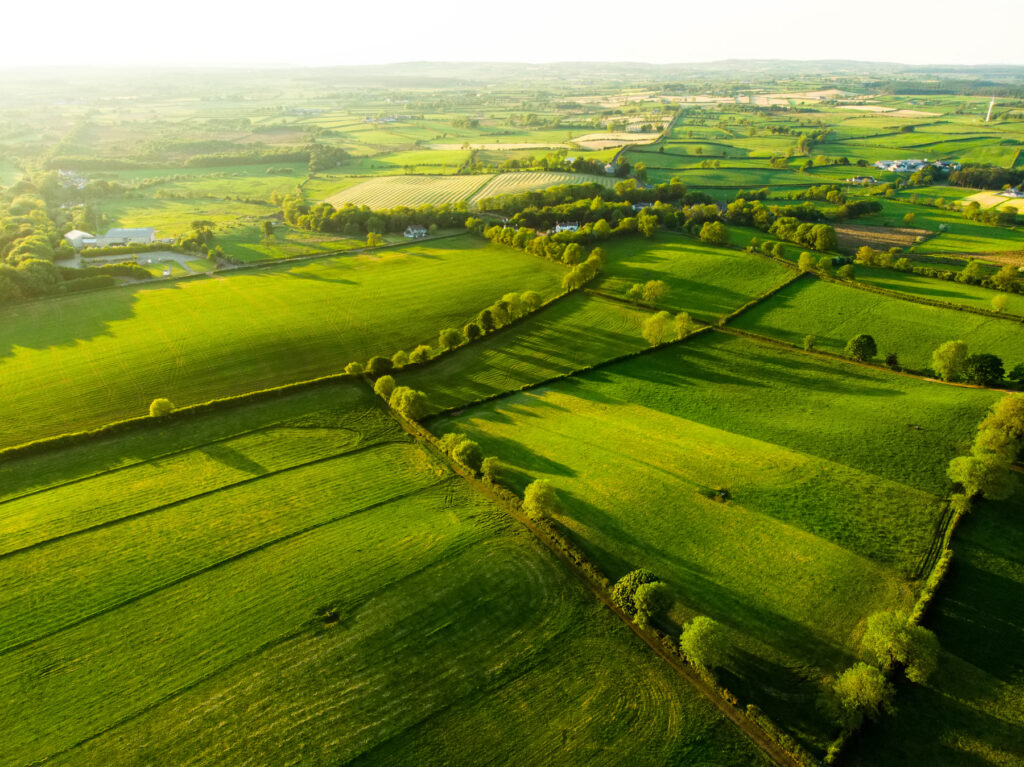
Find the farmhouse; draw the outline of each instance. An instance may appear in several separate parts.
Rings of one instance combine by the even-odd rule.
[[[75,250],[81,250],[85,245],[86,241],[96,241],[92,234],[81,230],[74,229],[64,234],[64,240],[68,242]]]
[[[409,225],[404,231],[404,237],[409,238],[419,238],[427,236],[428,232],[426,227],[418,225]]]
[[[961,169],[960,163],[952,161],[936,161],[930,162],[926,159],[882,160],[874,162],[874,167],[884,170],[900,173],[907,172],[915,172],[929,165],[935,167],[944,172],[948,172]]]
[[[1002,196],[1014,198],[1019,198],[1024,197],[1024,191],[1017,187],[1010,187],[998,193]]]
[[[137,244],[150,244],[154,242],[154,228],[150,227],[142,228],[116,229],[108,229],[107,234],[88,238],[83,238],[82,242],[84,247],[96,247],[119,246]]]
[[[864,185],[873,184],[878,183],[876,178],[868,176],[857,176],[846,179],[844,183]]]
[[[631,205],[633,211],[639,211],[651,207],[653,203],[647,202],[638,202]]]
[[[576,232],[579,228],[579,222],[566,222],[564,223],[558,222],[554,228],[554,233],[567,232]]]
[[[604,172],[610,175],[614,175],[616,171],[615,165],[609,163],[604,166]]]

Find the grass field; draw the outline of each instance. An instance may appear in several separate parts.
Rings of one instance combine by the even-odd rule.
[[[6,407],[0,428],[0,444],[8,445],[55,433],[95,426],[121,417],[144,414],[153,397],[164,396],[181,405],[339,371],[350,361],[434,341],[442,327],[460,326],[507,291],[535,289],[549,296],[558,289],[564,269],[550,262],[465,236],[362,256],[346,256],[239,272],[173,284],[127,287],[65,297],[58,305],[46,301],[9,307],[0,314],[0,392]]]
[[[1024,598],[1024,498],[1020,493],[1012,500],[982,505],[963,522],[954,539],[954,558],[952,569],[925,624],[937,634],[943,648],[938,669],[927,686],[907,686],[901,689],[896,715],[869,729],[856,743],[848,763],[861,767],[883,767],[916,763],[968,767],[987,765],[1011,767],[1024,763],[1024,670],[1020,650],[1024,643],[1024,625],[1019,607]]]
[[[20,702],[0,713],[6,741],[0,764],[17,765],[42,760],[59,765],[317,763],[325,759],[375,764],[487,764],[497,752],[531,764],[620,764],[623,752],[637,765],[669,765],[691,760],[739,767],[767,763],[732,725],[593,600],[531,536],[413,444],[360,384],[344,384],[311,391],[21,460],[3,466],[3,479],[33,479],[34,487],[4,485],[0,513],[4,530],[34,531],[17,552],[0,555],[0,696]],[[107,509],[106,517],[93,518],[86,507]]]
[[[876,610],[911,604],[914,577],[928,550],[940,514],[946,461],[961,450],[995,394],[929,384],[776,350],[751,341],[713,334],[544,387],[480,405],[430,423],[433,432],[464,431],[508,465],[503,478],[518,490],[537,476],[549,479],[559,491],[565,510],[557,518],[613,578],[643,565],[668,581],[676,601],[670,621],[676,625],[697,611],[729,625],[739,648],[728,670],[729,687],[773,714],[811,747],[822,748],[830,733],[816,708],[820,675],[848,664],[864,618]],[[724,504],[710,499],[714,488],[727,488],[732,500]]]
[[[592,287],[624,297],[632,284],[657,279],[665,281],[669,289],[667,297],[658,305],[675,312],[686,311],[696,318],[710,322],[730,313],[762,293],[792,278],[793,272],[782,265],[762,257],[707,245],[692,238],[663,231],[651,240],[636,238],[612,240],[602,246],[607,256],[607,265]]]
[[[124,197],[102,202],[103,213],[115,221],[117,227],[154,227],[158,238],[175,237],[190,230],[192,222],[198,220],[211,220],[217,225],[232,224],[241,218],[258,219],[277,212],[274,206],[211,198],[187,199],[144,197]]]
[[[255,261],[265,259],[317,254],[349,249],[365,246],[365,238],[359,239],[304,230],[283,224],[275,226],[273,238],[269,238],[263,235],[261,226],[254,224],[243,224],[234,226],[216,235],[216,243],[222,247],[228,255],[244,261]],[[389,236],[385,239],[396,241],[396,236]]]
[[[817,348],[840,354],[848,341],[860,333],[871,334],[875,340],[881,356],[894,351],[902,365],[914,370],[930,369],[932,352],[945,341],[964,340],[972,353],[992,353],[1001,357],[1008,369],[1024,359],[1024,329],[1020,323],[1011,319],[998,319],[945,308],[927,306],[819,280],[801,280],[736,318],[732,324],[739,328],[800,345],[806,335],[814,335]],[[937,287],[951,284],[950,293],[961,287],[953,283],[936,283]]]
[[[641,335],[641,323],[651,313],[608,300],[576,292],[537,312],[514,326],[465,347],[427,366],[396,375],[397,382],[426,392],[433,412],[474,402],[499,393],[513,390],[644,348],[648,345]]]
[[[1005,296],[1006,307],[1003,311],[1007,314],[1024,318],[1024,297],[1020,294],[996,291],[979,286],[946,281],[899,271],[861,266],[856,266],[856,280],[878,287],[930,299],[948,302],[971,307],[993,310],[992,301],[996,296]]]

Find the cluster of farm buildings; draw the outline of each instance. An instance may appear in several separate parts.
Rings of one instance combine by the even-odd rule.
[[[949,172],[961,169],[961,164],[954,161],[930,161],[926,159],[905,159],[903,160],[881,160],[874,163],[874,167],[892,172],[915,172],[928,166],[932,166],[944,172]]]
[[[77,251],[87,247],[98,247],[121,246],[141,244],[152,244],[155,240],[155,230],[151,226],[146,228],[110,229],[103,235],[94,235],[84,231],[75,229],[68,232],[64,235],[64,239]]]

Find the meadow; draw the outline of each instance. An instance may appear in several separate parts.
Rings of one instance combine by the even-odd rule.
[[[347,363],[435,341],[441,328],[462,325],[509,290],[537,290],[547,297],[558,291],[564,269],[550,262],[464,235],[430,244],[412,245],[371,255],[337,257],[194,278],[180,282],[129,286],[61,298],[57,313],[51,300],[17,305],[3,309],[0,336],[0,394],[4,402],[0,444],[11,445],[44,436],[96,426],[119,418],[144,414],[152,398],[166,396],[179,406],[341,371]]]
[[[1024,318],[1024,295],[992,290],[979,286],[942,280],[900,271],[862,266],[857,266],[855,272],[857,281],[877,287],[931,300],[937,300],[980,309],[993,310],[993,300],[1000,296],[1004,296],[1006,305],[1002,311],[1009,315]]]
[[[596,296],[575,292],[532,314],[518,323],[444,356],[427,365],[397,373],[397,383],[427,392],[431,412],[460,406],[569,373],[594,364],[646,348],[647,344],[641,334],[642,323],[651,313]]]
[[[709,245],[691,237],[663,231],[650,240],[634,238],[614,240],[602,245],[608,264],[591,287],[624,298],[631,285],[654,279],[664,280],[668,288],[667,296],[657,306],[674,312],[687,311],[693,318],[711,322],[737,309],[764,292],[783,283],[794,276],[793,271],[767,258]]]
[[[121,438],[22,459],[4,467],[11,477],[43,477],[44,486],[17,489],[0,504],[5,529],[35,530],[38,538],[0,556],[2,591],[0,694],[22,704],[4,709],[5,748],[0,763],[14,765],[40,761],[64,765],[204,762],[211,764],[283,763],[331,758],[364,763],[485,764],[494,753],[509,753],[530,763],[617,764],[623,751],[638,765],[667,765],[689,757],[736,766],[768,762],[712,707],[577,585],[526,531],[467,487],[407,437],[361,383],[326,386],[262,404],[240,405],[183,424],[175,422],[125,435],[133,446],[131,462],[118,455]],[[70,495],[95,508],[122,508],[71,532],[52,528],[53,513]],[[124,487],[140,489],[133,503],[126,503]],[[176,500],[159,495],[170,478]]]
[[[769,712],[813,749],[822,748],[830,734],[816,707],[821,677],[850,663],[863,619],[874,611],[911,605],[916,583],[942,516],[945,463],[968,443],[973,427],[997,395],[944,387],[778,350],[744,339],[715,333],[532,390],[486,403],[429,422],[435,434],[463,431],[506,464],[503,479],[519,491],[536,477],[553,482],[564,506],[556,518],[613,579],[636,567],[648,567],[669,583],[675,602],[668,621],[676,626],[698,612],[727,624],[738,647],[726,675],[730,689]],[[728,496],[726,504],[713,498],[723,488]]]
[[[813,335],[816,348],[841,355],[849,339],[866,332],[875,339],[880,355],[896,352],[901,365],[913,370],[923,371],[930,369],[932,352],[940,345],[951,340],[965,340],[971,353],[992,353],[1002,358],[1008,370],[1024,360],[1024,333],[1020,322],[1009,318],[1001,319],[946,308],[923,305],[819,280],[802,280],[785,288],[735,319],[731,324],[740,329],[769,336],[796,345],[802,345],[806,335]],[[960,295],[958,284],[934,281],[927,289],[933,299],[954,300]]]

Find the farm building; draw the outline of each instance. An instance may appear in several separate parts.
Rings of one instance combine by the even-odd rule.
[[[998,193],[1002,196],[1014,198],[1019,198],[1024,197],[1024,191],[1017,187],[1010,187]]]
[[[877,179],[873,177],[867,176],[854,176],[856,177],[849,178],[845,180],[845,183],[851,184],[855,184],[864,185],[877,183]]]
[[[75,250],[79,250],[83,248],[87,241],[95,241],[94,235],[81,230],[74,229],[64,234],[64,240],[68,242]]]
[[[555,226],[553,231],[556,233],[565,232],[576,232],[579,228],[579,222],[567,222],[563,223],[559,222]]]
[[[953,161],[929,161],[926,159],[884,160],[877,161],[873,164],[877,168],[899,173],[906,172],[915,172],[929,165],[931,165],[945,172],[960,170],[961,164]]]
[[[609,163],[604,166],[604,171],[606,174],[613,175],[616,173],[616,168],[613,164]]]
[[[410,225],[405,229],[403,234],[407,238],[419,238],[427,236],[428,232],[427,228],[419,225]]]
[[[109,229],[105,235],[94,236],[81,232],[80,244],[76,248],[87,247],[98,247],[117,246],[137,244],[150,244],[154,242],[154,228],[150,227],[143,228],[119,229]]]
[[[631,205],[633,211],[638,211],[646,209],[652,207],[652,203],[648,202],[638,202]]]

